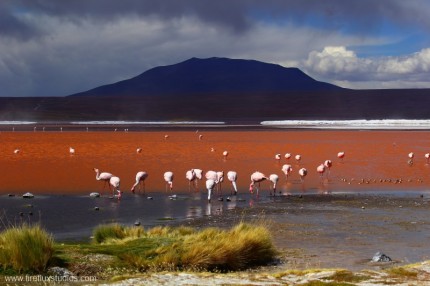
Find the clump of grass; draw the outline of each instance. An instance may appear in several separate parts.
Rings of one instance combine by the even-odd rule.
[[[144,235],[144,231],[143,227],[139,226],[125,227],[119,224],[115,223],[114,224],[100,225],[94,229],[93,234],[93,241],[97,243],[106,243],[110,242],[114,240],[131,239],[138,238]]]
[[[337,271],[332,275],[325,278],[325,279],[330,280],[337,282],[346,282],[357,283],[370,279],[370,276],[360,275],[354,274],[353,272],[346,270],[340,270],[338,271]]]
[[[109,240],[118,244],[123,243],[117,239],[127,240],[123,247],[132,248],[140,251],[122,251],[117,247],[115,251],[119,258],[129,264],[142,270],[208,270],[212,271],[217,270],[223,271],[244,269],[249,267],[267,264],[275,258],[276,252],[268,229],[262,226],[241,223],[229,230],[224,230],[216,228],[209,228],[199,231],[189,227],[155,227],[142,234],[139,239],[129,241],[125,233],[124,228],[118,225],[100,226],[94,231],[95,242],[101,242]]]
[[[396,267],[386,270],[388,274],[392,277],[399,278],[406,278],[410,279],[411,278],[416,279],[418,275],[418,272],[414,271],[411,271],[403,267]]]
[[[31,226],[25,224],[18,227],[12,227],[0,233],[0,264],[5,268],[10,267],[16,271],[20,272],[25,271],[31,271],[40,272],[46,269],[48,262],[51,258],[53,253],[53,244],[54,242],[52,236],[42,229],[39,225]]]
[[[218,269],[221,270],[238,270],[254,266],[265,264],[273,260],[276,254],[269,231],[264,226],[254,226],[249,224],[241,223],[228,231],[212,228],[204,230],[196,235],[188,237],[184,242],[184,250],[181,257],[181,262],[185,268],[195,267],[210,270]]]

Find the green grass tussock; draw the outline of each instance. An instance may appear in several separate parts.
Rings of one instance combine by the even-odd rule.
[[[53,254],[53,244],[54,242],[52,236],[42,229],[39,225],[31,226],[25,224],[21,226],[10,228],[0,233],[0,263],[4,269],[10,267],[18,272],[27,271],[41,272],[46,269],[46,267]]]
[[[198,231],[192,228],[183,226],[175,228],[171,227],[155,227],[139,234],[134,240],[130,240],[124,227],[117,225],[98,226],[94,232],[94,241],[99,244],[108,242],[116,244],[115,254],[127,263],[142,270],[211,270],[230,271],[239,270],[254,266],[263,265],[273,260],[277,253],[273,245],[271,236],[266,227],[242,223],[228,230],[223,230],[216,228],[208,228]],[[114,255],[105,249],[96,251]],[[133,248],[137,251],[128,251]],[[121,251],[122,247],[126,251]]]
[[[126,238],[131,239],[138,238],[144,235],[144,231],[143,227],[139,226],[125,227],[119,224],[114,224],[100,225],[94,229],[93,234],[93,241],[97,243],[108,243],[114,240],[121,240]]]

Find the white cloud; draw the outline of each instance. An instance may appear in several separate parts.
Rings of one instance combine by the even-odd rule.
[[[430,80],[428,73],[430,69],[430,48],[423,49],[416,53],[399,57],[359,58],[354,51],[350,50],[343,46],[327,46],[321,51],[313,51],[309,53],[307,60],[303,61],[302,67],[311,75],[319,79],[327,80],[344,87],[355,88],[419,88],[430,87]]]

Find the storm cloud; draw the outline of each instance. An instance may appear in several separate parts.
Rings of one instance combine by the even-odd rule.
[[[215,56],[253,59],[301,68],[317,79],[335,83],[348,87],[370,88],[399,87],[430,87],[426,77],[428,73],[428,50],[430,43],[420,40],[415,51],[408,51],[399,44],[396,56],[375,54],[372,48],[401,43],[413,34],[427,40],[430,26],[430,3],[424,0],[404,1],[373,1],[369,0],[353,1],[299,1],[295,0],[247,1],[213,1],[205,0],[171,1],[127,0],[120,1],[96,0],[57,1],[53,0],[5,0],[0,3],[0,96],[63,96],[135,76],[154,66],[174,64],[192,57],[205,58]],[[363,56],[354,51],[358,47],[366,47],[367,56]]]

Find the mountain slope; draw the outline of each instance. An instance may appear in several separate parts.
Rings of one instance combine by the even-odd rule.
[[[338,90],[342,88],[326,83],[317,81],[307,75],[297,68],[286,68],[279,65],[265,63],[253,60],[245,60],[221,58],[212,58],[204,59],[193,58],[174,65],[155,67],[133,78],[115,83],[98,87],[72,96],[131,96],[138,96],[184,94],[230,93],[306,91],[318,91]]]

